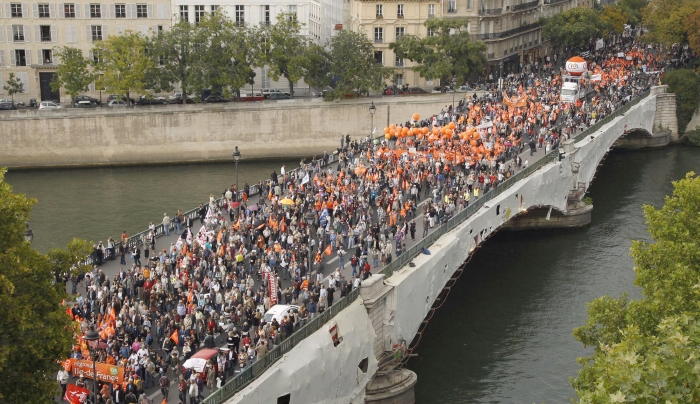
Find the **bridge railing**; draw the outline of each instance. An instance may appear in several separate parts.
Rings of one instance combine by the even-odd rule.
[[[651,90],[647,90],[639,95],[623,106],[614,111],[610,114],[599,120],[593,125],[589,127],[581,133],[574,138],[576,142],[580,141],[584,139],[588,136],[598,131],[603,126],[612,121],[612,120],[625,113],[633,106],[640,102],[650,94]]]

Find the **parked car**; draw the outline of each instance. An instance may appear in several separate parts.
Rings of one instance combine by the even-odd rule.
[[[263,93],[264,98],[271,98],[270,96],[273,94],[284,94],[288,96],[290,95],[288,91],[284,91],[279,89],[268,88],[262,90],[262,95]]]
[[[86,101],[95,106],[97,106],[101,105],[101,104],[100,100],[89,96],[83,95],[77,95],[73,100],[73,104],[75,108],[78,104],[78,103],[82,101]]]
[[[203,100],[204,103],[224,103],[229,102],[229,100],[219,95],[210,95]]]
[[[267,98],[271,100],[290,99],[290,96],[286,94],[279,92],[280,93],[274,92],[267,96]]]
[[[137,105],[141,106],[146,105],[163,105],[168,103],[168,101],[163,97],[158,97],[160,96],[153,97],[141,96],[136,104]]]
[[[125,98],[127,97],[114,94],[110,94],[107,98],[108,101],[117,100],[121,100],[125,102],[128,100]],[[129,100],[132,105],[136,103],[135,102],[133,98],[130,98]]]
[[[173,98],[171,95],[168,100],[170,104],[184,104],[182,103],[192,104],[196,102],[188,95],[185,102],[183,102],[182,94],[178,97]]]
[[[114,99],[115,100],[111,100],[108,104],[108,107],[126,107],[127,105],[127,103],[126,102],[122,100],[118,100]]]
[[[75,108],[96,108],[96,105],[89,101],[85,101],[87,100],[83,101],[79,101],[75,104],[74,105]]]
[[[461,92],[461,93],[465,92],[469,92],[476,91],[475,89],[471,87],[466,85],[463,85],[457,88],[456,92]]]
[[[427,91],[419,87],[411,87],[413,88],[409,88],[407,93],[410,94],[427,94]]]
[[[264,97],[262,93],[240,93],[240,101],[244,102],[259,101],[263,101]]]
[[[0,110],[16,110],[17,108],[17,106],[10,100],[0,100]]]
[[[51,101],[42,101],[39,106],[40,111],[41,110],[48,109],[63,109],[63,107],[59,104],[55,102]]]
[[[277,319],[277,322],[281,324],[284,316],[288,316],[290,312],[298,313],[299,306],[293,305],[286,305],[278,304],[271,307],[264,315],[264,319],[266,323],[271,323],[273,319]]]
[[[177,91],[179,92],[175,92],[173,95],[169,96],[168,100],[171,101],[179,99],[181,99],[183,95],[183,92],[181,91]],[[187,98],[190,99],[192,99],[192,95],[191,94],[187,94]]]
[[[397,86],[389,86],[391,87],[386,87],[383,92],[384,95],[404,95],[405,91],[401,88]]]

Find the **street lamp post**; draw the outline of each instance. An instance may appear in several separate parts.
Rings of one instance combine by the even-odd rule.
[[[313,237],[311,229],[315,218],[315,214],[310,210],[304,214],[304,219],[307,225],[307,232],[309,236],[309,241],[307,242],[308,256],[309,267],[307,270],[311,273],[312,261],[312,254],[310,242],[311,237]]]
[[[376,107],[373,102],[372,102],[370,106],[369,105],[369,110],[371,117],[370,137],[370,141],[371,140],[373,132],[373,118],[376,111]]]
[[[240,160],[241,156],[241,154],[238,149],[238,146],[235,146],[235,149],[232,154],[232,157],[236,167],[236,202],[238,203],[237,208],[237,216],[239,219],[240,213],[240,196],[241,194],[239,189],[239,185],[238,178],[239,180],[238,169],[238,164]]]
[[[503,74],[504,64],[502,60],[499,63],[499,78],[502,78],[503,76]]]
[[[454,107],[455,101],[455,96],[457,79],[456,76],[453,76],[452,80],[451,80],[453,96],[452,105],[453,111],[453,115],[454,113],[455,105]]]
[[[93,365],[93,387],[92,391],[93,397],[93,403],[97,403],[97,396],[96,392],[97,380],[96,364],[95,349],[99,339],[99,333],[95,331],[94,326],[95,325],[91,325],[89,330],[84,334],[83,339],[87,341],[87,344],[89,348],[92,361]]]
[[[27,222],[26,221],[25,226],[26,227],[24,237],[26,242],[32,243],[33,239],[33,230],[29,227],[29,223]]]

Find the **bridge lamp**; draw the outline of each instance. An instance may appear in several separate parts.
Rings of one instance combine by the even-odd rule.
[[[376,111],[376,107],[374,104],[374,102],[371,102],[371,104],[369,107],[369,112],[371,116],[370,138],[371,139],[373,132],[374,125],[373,124],[373,118]]]
[[[33,231],[30,227],[28,222],[26,222],[25,225],[25,231],[24,238],[26,242],[32,243],[33,239]]]
[[[238,202],[237,211],[238,209],[237,216],[241,215],[240,214],[240,199],[239,197],[240,193],[239,186],[238,178],[239,180],[238,168],[238,164],[241,158],[241,154],[239,150],[238,151],[238,146],[235,146],[235,150],[232,153],[232,157],[236,167],[236,202]]]

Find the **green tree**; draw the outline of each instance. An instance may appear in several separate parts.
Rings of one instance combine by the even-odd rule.
[[[620,7],[627,18],[627,23],[633,26],[636,26],[640,24],[642,19],[642,9],[648,4],[648,0],[620,0],[615,4]]]
[[[467,30],[469,20],[465,18],[446,18],[442,19],[427,19],[423,25],[433,34],[423,38],[413,35],[403,35],[389,46],[399,58],[404,58],[416,63],[411,69],[418,72],[426,80],[439,79],[443,82],[455,77],[459,83],[466,82],[470,74],[475,71],[480,72],[486,65],[486,45],[482,42],[472,40]]]
[[[327,99],[337,99],[343,97],[347,94],[366,94],[369,89],[380,89],[383,85],[385,79],[391,76],[393,70],[384,67],[376,62],[374,58],[374,47],[366,35],[357,32],[342,30],[330,40],[330,75],[335,78],[334,89],[327,95]]]
[[[64,278],[76,277],[81,274],[89,271],[91,267],[85,259],[93,252],[92,244],[85,240],[75,238],[69,242],[66,249],[55,248],[47,252],[47,259],[51,265],[54,276],[57,280]]]
[[[669,85],[668,90],[676,95],[676,111],[678,130],[680,134],[685,133],[688,124],[691,120],[693,115],[698,108],[700,101],[700,75],[689,69],[670,70],[662,77],[662,83]]]
[[[198,26],[181,20],[169,30],[160,31],[150,39],[150,47],[154,59],[153,63],[159,67],[150,70],[146,80],[147,86],[155,90],[160,89],[166,91],[170,91],[179,83],[185,101],[188,94],[194,93],[194,83],[199,75],[197,49],[202,45],[197,41],[198,37],[197,32],[199,30]]]
[[[289,83],[290,96],[293,98],[294,92],[294,84],[304,77],[304,68],[307,63],[305,58],[307,45],[307,40],[299,33],[302,26],[294,14],[281,13],[277,15],[277,22],[273,25],[265,30],[261,39],[264,47],[265,59],[270,68],[269,73],[274,80],[279,80],[280,76],[286,78]]]
[[[315,44],[310,44],[308,48],[307,47],[305,72],[304,77],[305,82],[311,86],[322,89],[330,84],[332,78],[330,72],[331,67],[330,54],[323,46]]]
[[[696,55],[700,53],[700,9],[691,15],[686,18],[685,25],[687,27],[688,37],[688,43],[690,47]]]
[[[71,102],[81,92],[86,90],[88,85],[96,79],[89,68],[90,64],[89,60],[85,58],[81,50],[73,47],[63,47],[56,50],[55,56],[57,56],[61,62],[59,65],[51,85],[53,91],[57,91],[62,87],[71,98]]]
[[[121,35],[110,36],[106,39],[95,43],[92,50],[98,61],[94,63],[95,72],[100,75],[100,84],[121,95],[125,95],[129,104],[130,92],[143,92],[146,88],[147,79],[155,67],[154,58],[147,53],[148,40],[139,33],[128,31]]]
[[[595,347],[593,355],[577,359],[583,367],[576,378],[571,380],[581,403],[637,402],[644,403],[661,402],[684,403],[698,402],[700,398],[700,321],[700,225],[700,217],[697,212],[700,205],[700,179],[690,172],[685,179],[674,182],[673,196],[667,196],[664,205],[660,210],[646,204],[644,211],[653,243],[634,241],[632,247],[636,275],[635,284],[641,288],[643,299],[628,302],[626,296],[616,299],[606,296],[596,299],[588,305],[588,320],[584,325],[574,330],[574,337],[584,345]]]
[[[2,308],[0,314],[0,402],[9,404],[42,403],[52,402],[58,387],[54,374],[61,366],[60,362],[70,354],[73,341],[74,326],[61,303],[67,296],[64,285],[54,281],[53,274],[60,270],[47,257],[32,249],[30,244],[24,240],[25,223],[29,218],[31,207],[36,201],[14,193],[11,186],[4,179],[6,169],[0,169],[0,304]],[[61,264],[68,267],[77,266],[78,256],[74,262],[67,261]]]
[[[624,11],[620,6],[616,5],[605,5],[602,11],[601,18],[603,22],[607,25],[604,32],[604,36],[606,36],[613,33],[618,35],[622,34],[624,30],[624,26],[627,22],[627,17]]]
[[[24,91],[24,86],[22,82],[15,74],[11,72],[8,76],[8,79],[3,87],[3,89],[11,96],[12,102],[14,99],[14,94],[20,93]]]
[[[666,46],[670,46],[675,43],[683,43],[687,42],[688,36],[688,28],[685,23],[687,19],[700,8],[700,0],[650,0],[648,4],[642,11],[642,24],[650,30],[645,36],[646,41],[656,43],[660,43]]]
[[[589,8],[583,7],[576,7],[544,19],[542,26],[542,35],[545,40],[548,40],[560,47],[565,46],[582,48],[587,45],[590,39],[602,37],[607,25],[602,20],[598,12]]]
[[[198,83],[200,88],[210,88],[214,91],[222,91],[227,95],[232,92],[239,96],[241,87],[253,82],[255,75],[253,67],[264,65],[263,50],[260,38],[262,34],[260,29],[237,24],[230,20],[224,13],[216,13],[201,20],[198,41],[204,45],[199,47],[196,53],[200,61],[198,70],[200,79]]]

